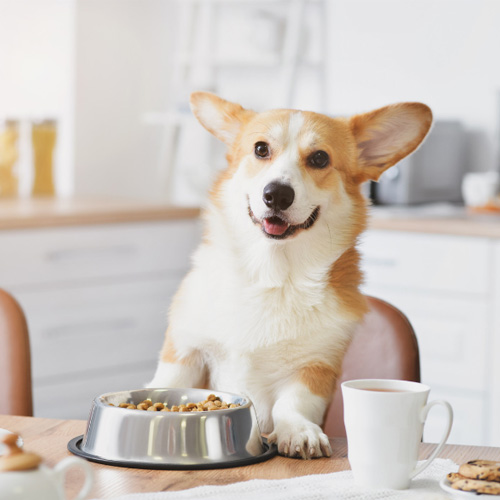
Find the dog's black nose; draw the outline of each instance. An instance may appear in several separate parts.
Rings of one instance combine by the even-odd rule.
[[[275,210],[285,210],[293,204],[295,193],[291,186],[277,182],[272,182],[265,186],[263,193],[263,200],[266,206]]]

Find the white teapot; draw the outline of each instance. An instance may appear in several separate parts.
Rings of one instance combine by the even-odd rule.
[[[84,500],[90,492],[93,482],[93,473],[89,463],[77,457],[69,457],[58,463],[53,470],[41,464],[41,458],[36,454],[22,451],[17,445],[18,435],[10,434],[3,438],[3,443],[7,446],[8,450],[6,454],[0,457],[0,500],[68,500],[64,490],[64,478],[68,469],[75,467],[79,468],[84,472],[85,478],[84,483],[80,491],[73,500]]]

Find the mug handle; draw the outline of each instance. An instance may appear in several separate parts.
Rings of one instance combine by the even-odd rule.
[[[66,494],[64,491],[64,478],[67,471],[74,467],[79,468],[84,472],[85,480],[81,489],[73,500],[84,500],[90,492],[93,485],[93,471],[89,463],[85,460],[75,457],[68,457],[60,462],[55,466],[54,471],[60,480],[62,489],[63,489],[64,499],[67,500]]]
[[[448,420],[446,429],[440,442],[428,459],[423,462],[420,466],[416,467],[410,475],[410,479],[415,477],[428,467],[445,445],[450,433],[453,421],[453,411],[451,405],[447,402],[443,400],[436,400],[429,403],[421,409],[420,414],[420,420],[424,425],[429,412],[432,407],[436,405],[440,405],[444,407],[447,411]]]

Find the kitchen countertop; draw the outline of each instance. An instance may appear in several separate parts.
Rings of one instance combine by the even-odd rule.
[[[195,207],[182,207],[142,201],[93,199],[89,198],[56,199],[40,198],[38,199],[10,199],[0,200],[0,230],[49,227],[155,221],[195,218],[200,215],[200,209]],[[372,207],[369,225],[370,229],[455,235],[500,238],[500,214],[486,214],[470,212],[462,206],[446,204],[434,204],[429,205],[402,207]]]
[[[198,217],[200,213],[199,208],[181,207],[164,204],[125,200],[113,200],[76,198],[66,199],[42,198],[34,199],[8,199],[0,200],[0,230],[81,225],[123,223],[149,221],[159,221],[192,218]]]
[[[433,204],[429,205],[400,207],[372,207],[369,225],[369,229],[411,232],[415,232],[477,237],[500,238],[500,213],[481,213],[473,212],[462,206],[446,204]]]

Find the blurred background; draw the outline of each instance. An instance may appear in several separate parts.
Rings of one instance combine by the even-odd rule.
[[[224,166],[224,149],[191,116],[187,99],[193,90],[208,90],[257,110],[289,106],[343,117],[400,101],[422,101],[432,108],[436,121],[427,142],[417,153],[387,172],[378,185],[363,187],[377,207],[363,246],[367,292],[392,301],[408,315],[416,329],[421,349],[423,380],[433,386],[433,395],[451,400],[457,415],[451,442],[500,445],[500,373],[492,353],[500,350],[500,201],[498,197],[500,158],[500,2],[491,0],[0,0],[0,285],[16,297],[27,314],[32,351],[35,415],[85,419],[92,397],[103,392],[140,386],[151,378],[162,341],[169,301],[189,266],[189,256],[200,238],[199,212],[214,174]],[[429,427],[427,439],[438,439],[441,421]],[[60,393],[70,394],[65,406],[60,405]]]
[[[220,167],[221,153],[189,115],[188,96],[192,90],[207,89],[258,110],[288,106],[336,115],[349,115],[399,101],[423,101],[432,108],[437,120],[451,121],[466,136],[460,172],[498,170],[500,66],[496,62],[500,40],[500,4],[494,0],[380,0],[254,1],[228,0],[193,1],[153,0],[19,0],[0,0],[0,119],[20,121],[21,131],[18,168],[20,194],[29,194],[33,176],[27,125],[32,121],[56,120],[55,182],[57,195],[112,196],[195,204],[204,198],[214,170]]]

